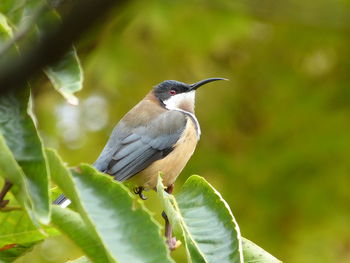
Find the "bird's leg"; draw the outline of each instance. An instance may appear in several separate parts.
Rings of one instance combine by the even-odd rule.
[[[147,197],[143,195],[144,188],[143,186],[139,186],[139,187],[134,188],[134,190],[133,190],[135,194],[139,195],[139,197],[143,200],[147,200]]]
[[[165,233],[166,241],[170,250],[172,251],[176,249],[177,245],[177,241],[175,237],[172,236],[172,227],[169,221],[168,217],[165,212],[164,210],[162,213],[162,217],[164,218],[165,222]],[[174,184],[172,184],[165,189],[165,190],[168,194],[172,194],[174,188]]]
[[[166,214],[164,210],[162,213],[162,217],[164,218],[165,222],[165,235],[167,244],[170,250],[173,251],[176,249],[177,242],[176,238],[172,236],[172,227]]]
[[[8,204],[9,200],[4,200],[4,198],[6,194],[11,188],[13,184],[8,180],[6,178],[5,183],[0,193],[0,208],[3,208]]]

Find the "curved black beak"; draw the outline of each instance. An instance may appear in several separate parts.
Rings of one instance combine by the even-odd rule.
[[[208,83],[215,81],[222,80],[227,80],[225,81],[229,80],[225,78],[207,78],[209,79],[205,79],[193,84],[190,84],[190,86],[191,90],[195,90],[201,86]]]

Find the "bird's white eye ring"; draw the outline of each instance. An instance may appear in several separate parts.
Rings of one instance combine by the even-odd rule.
[[[176,95],[176,91],[174,90],[170,90],[169,93],[171,95]]]

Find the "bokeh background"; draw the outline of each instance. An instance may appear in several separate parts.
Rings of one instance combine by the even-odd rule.
[[[175,185],[179,189],[189,175],[198,174],[206,178],[227,200],[240,226],[242,234],[285,262],[350,262],[350,73],[350,0],[287,0],[281,1],[263,0],[171,1],[139,1],[128,2],[123,8],[112,12],[106,23],[93,29],[76,45],[85,73],[84,89],[78,95],[81,104],[77,107],[69,105],[43,81],[38,81],[39,89],[35,90],[35,107],[40,131],[46,145],[56,148],[70,165],[86,162],[91,163],[97,158],[115,124],[132,107],[157,83],[169,79],[192,83],[208,77],[226,77],[230,82],[217,82],[201,88],[197,95],[196,113],[202,127],[202,135],[197,150]],[[151,194],[146,204],[152,209],[157,209],[156,198]],[[175,252],[176,262],[185,262],[184,249]]]

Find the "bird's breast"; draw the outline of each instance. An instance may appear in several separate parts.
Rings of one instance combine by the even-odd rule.
[[[143,185],[146,189],[150,189],[155,188],[159,172],[162,172],[164,175],[163,179],[163,183],[166,187],[174,183],[177,177],[181,172],[192,155],[194,151],[197,144],[198,138],[196,124],[191,117],[187,117],[187,120],[185,128],[179,140],[175,143],[174,148],[167,156],[162,159],[158,160],[153,163],[148,167],[139,173],[135,178],[136,184],[140,186]]]

